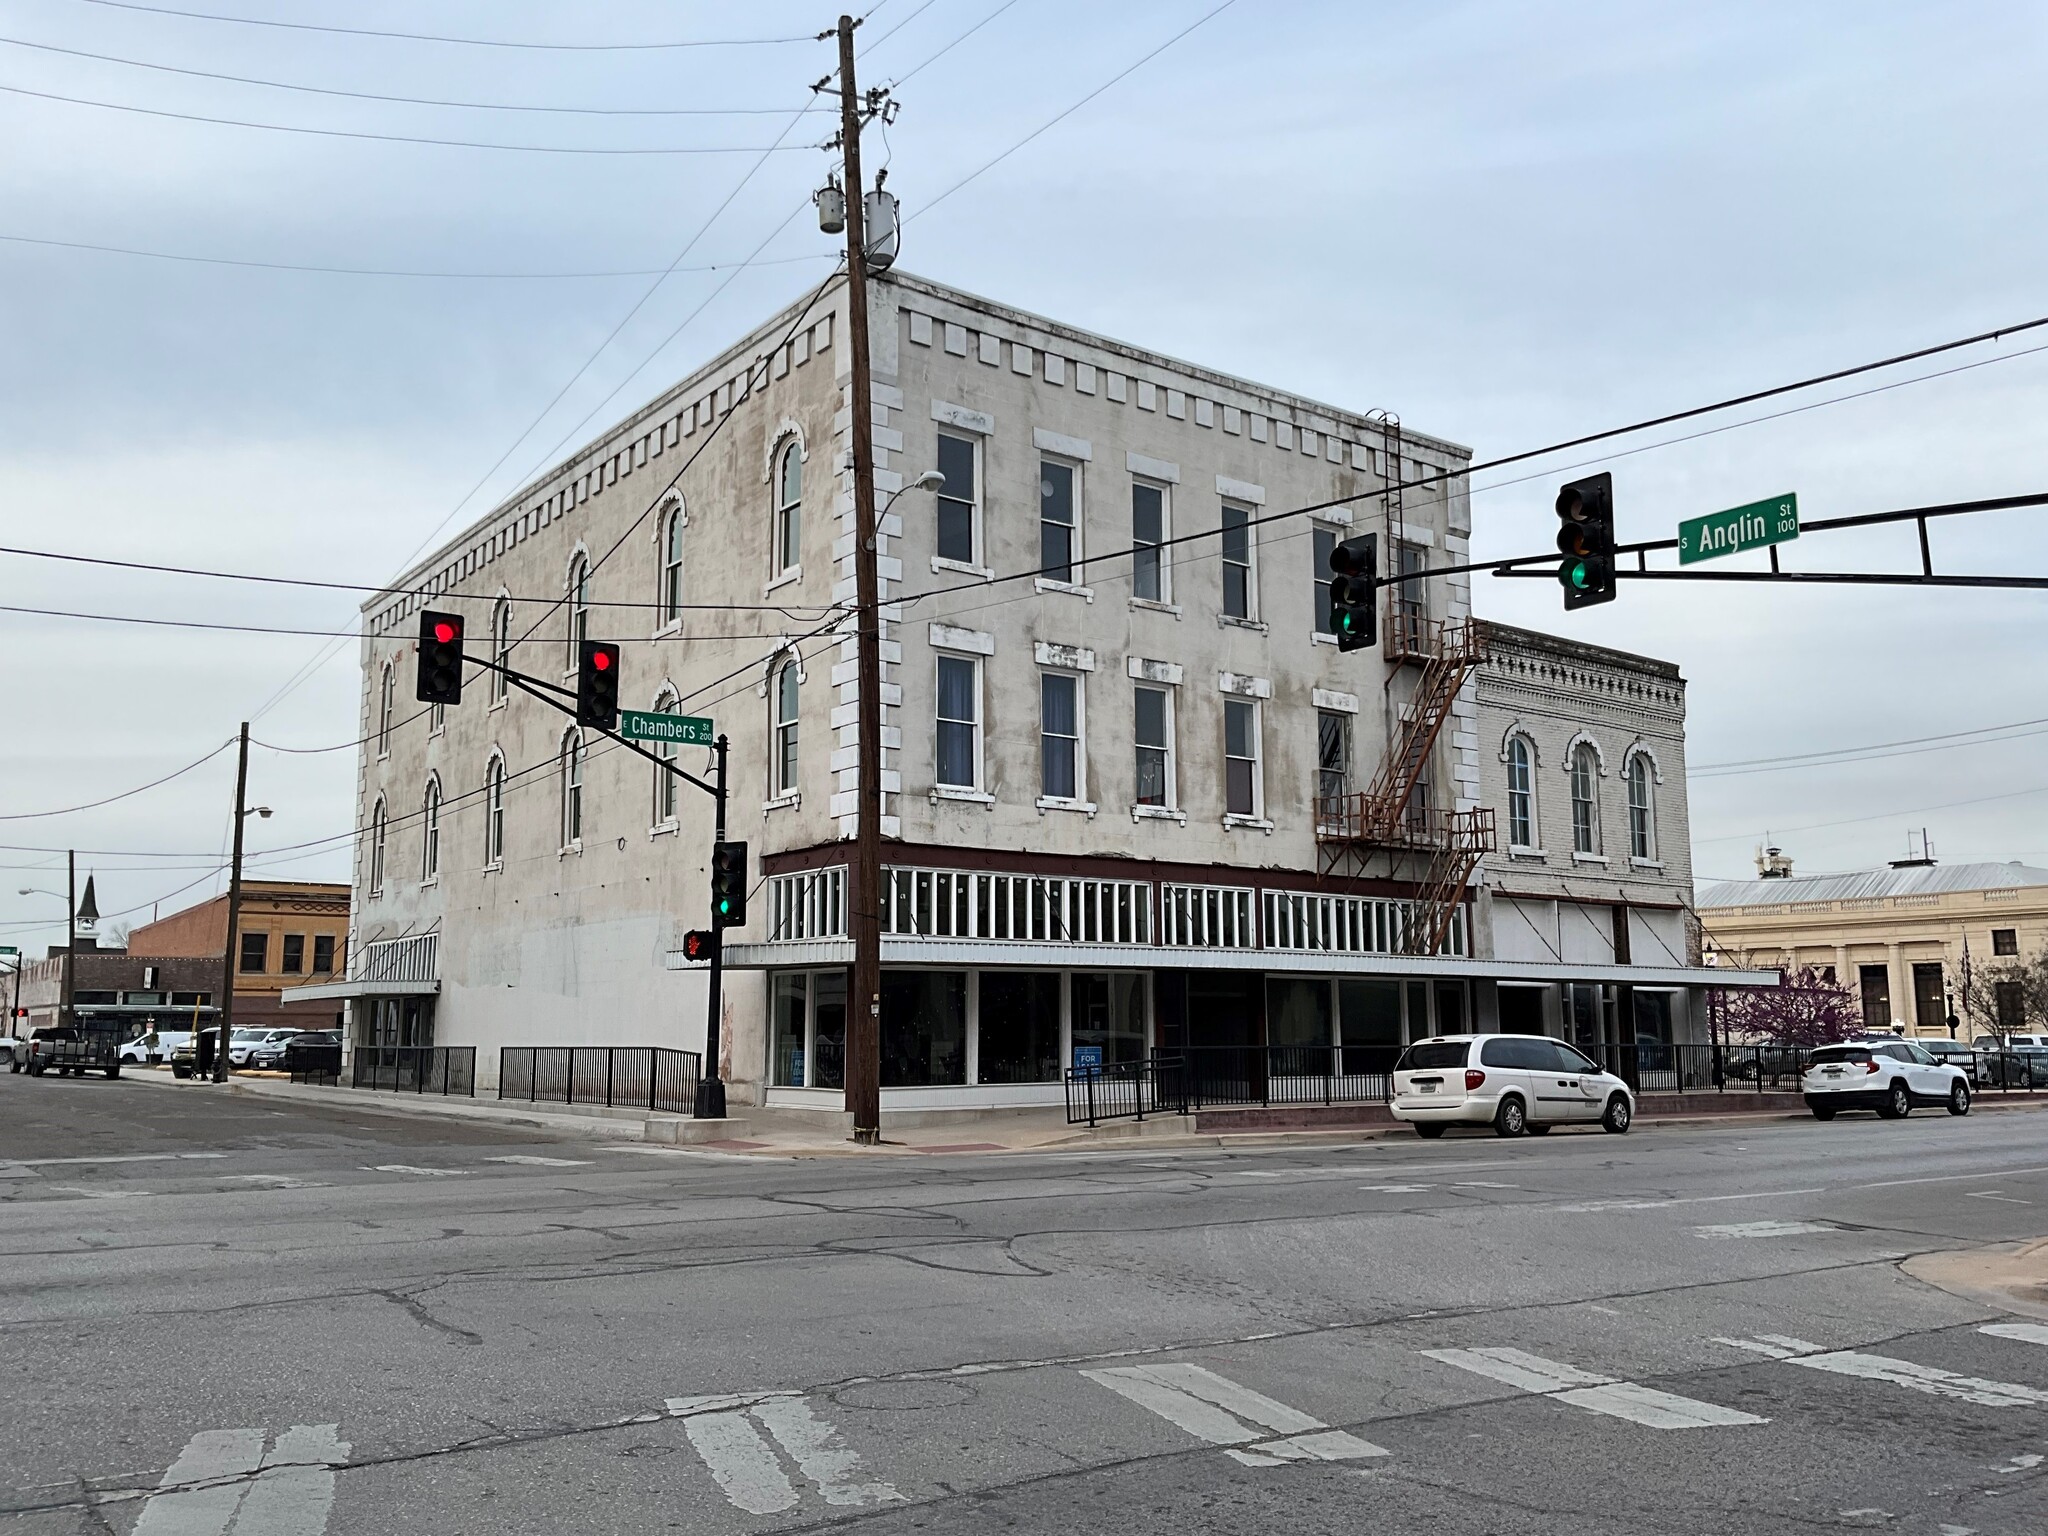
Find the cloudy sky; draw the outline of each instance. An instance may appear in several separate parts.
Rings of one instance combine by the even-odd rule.
[[[868,79],[901,81],[902,116],[875,147],[909,213],[905,267],[1008,302],[1356,409],[1381,406],[1486,458],[2048,313],[2048,11],[2008,4],[1320,4],[1282,0],[886,0],[863,29]],[[0,0],[0,542],[19,547],[371,582],[830,270],[807,205],[829,123],[795,115],[832,62],[829,43],[644,47],[719,38],[806,38],[833,23],[829,5],[488,0],[183,0],[221,15],[565,46],[508,48],[231,23],[105,0]],[[1742,876],[1766,832],[1813,872],[1875,865],[1926,825],[1942,859],[2048,859],[2047,597],[2019,594],[1638,583],[1608,607],[1566,617],[1548,582],[1480,581],[1483,612],[1677,660],[1690,681],[1694,855],[1701,878]],[[65,846],[98,873],[102,909],[144,919],[215,888],[233,785],[229,752],[150,792],[78,814],[38,814],[134,789],[225,743],[243,717],[273,747],[330,748],[355,736],[354,645],[0,612],[10,704],[0,736],[0,941],[40,945],[58,936],[62,882]],[[1623,538],[1670,536],[1681,517],[1794,490],[1808,519],[2048,489],[2048,331],[1705,423],[1475,478],[1477,546],[1500,556],[1548,548],[1553,488],[1579,462],[1613,469]],[[354,623],[349,595],[106,571],[0,554],[7,606],[332,632]],[[256,872],[345,879],[349,826],[353,752],[253,753]],[[1937,560],[1962,571],[2048,572],[2048,534],[2041,511],[1956,520],[1934,532]],[[1910,530],[1808,539],[1787,554],[1803,569],[1911,568]],[[1828,749],[1873,748],[1828,766],[1696,772]],[[940,201],[963,180],[1192,25],[1193,31]],[[476,144],[717,152],[600,155],[475,148]],[[2028,723],[1962,747],[1885,745]],[[364,98],[589,109],[503,111]]]

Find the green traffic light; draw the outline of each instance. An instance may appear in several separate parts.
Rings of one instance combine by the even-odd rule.
[[[1588,566],[1585,561],[1575,561],[1568,568],[1568,582],[1575,590],[1586,591],[1590,585]]]

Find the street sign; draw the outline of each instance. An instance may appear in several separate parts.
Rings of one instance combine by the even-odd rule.
[[[1681,565],[1797,539],[1799,530],[1796,494],[1789,494],[1680,522],[1678,537],[1678,558]]]
[[[8,945],[0,945],[0,956],[11,956],[16,955],[20,952],[16,946]]]
[[[620,710],[618,714],[618,732],[625,740],[665,744],[710,746],[715,744],[714,722],[708,718],[684,716],[670,713]]]

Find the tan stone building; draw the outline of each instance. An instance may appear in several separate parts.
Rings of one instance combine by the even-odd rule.
[[[1711,962],[1814,967],[1847,985],[1861,999],[1866,1025],[1947,1038],[1949,1013],[1958,1015],[1957,1035],[1976,1033],[1965,1012],[1963,998],[1965,947],[1975,986],[1984,986],[1988,970],[2038,955],[2048,944],[2048,871],[2014,862],[1941,865],[1929,860],[1904,860],[1880,870],[1814,877],[1793,876],[1788,861],[1772,849],[1758,862],[1765,872],[1755,881],[1720,882],[1701,888],[1696,902]],[[2016,993],[2000,1000],[2000,1027],[2008,1032],[2042,1027],[2044,1020],[2025,1018]]]
[[[234,1024],[239,1028],[281,1023],[317,1027],[338,1021],[339,1008],[331,1002],[285,1008],[279,999],[283,988],[329,979],[344,970],[349,922],[350,887],[345,884],[296,881],[244,881],[236,956]],[[129,953],[153,956],[221,957],[226,949],[227,897],[222,894],[130,932]]]

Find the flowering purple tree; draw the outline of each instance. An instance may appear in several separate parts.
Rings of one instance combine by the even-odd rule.
[[[1848,988],[1808,965],[1787,972],[1777,988],[1721,989],[1718,993],[1720,1013],[1729,1043],[1772,1042],[1808,1048],[1845,1040],[1863,1029],[1861,1010]]]

